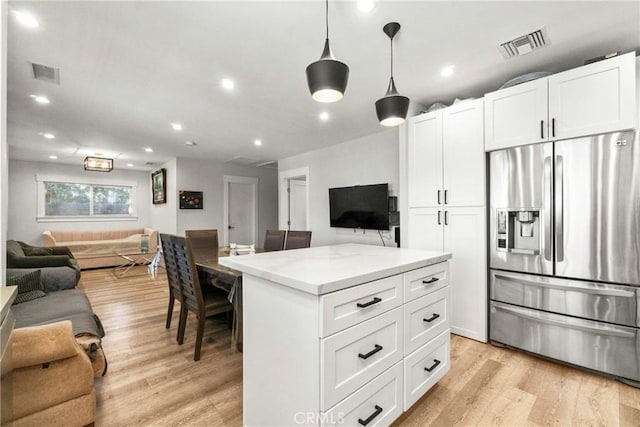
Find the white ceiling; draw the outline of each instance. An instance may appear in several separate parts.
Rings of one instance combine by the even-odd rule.
[[[112,2],[9,1],[10,10],[27,11],[38,17],[40,28],[27,29],[9,15],[8,42],[8,125],[9,158],[44,161],[53,153],[60,158],[56,162],[80,164],[86,152],[117,153],[116,168],[125,168],[133,162],[136,169],[152,169],[173,156],[228,160],[238,155],[259,161],[279,159],[385,130],[377,122],[374,103],[387,89],[389,63],[389,42],[381,27],[392,20],[403,25],[394,42],[395,78],[400,93],[423,105],[460,98],[482,96],[515,76],[532,71],[559,71],[581,65],[586,59],[616,51],[627,51],[640,48],[640,1],[520,2],[458,2],[378,1],[376,8],[368,14],[359,12],[354,1],[330,1],[330,39],[335,56],[349,65],[351,72],[345,98],[336,104],[319,104],[311,99],[306,85],[305,66],[319,58],[324,38],[324,1],[255,2],[133,2]],[[498,44],[541,27],[545,26],[552,45],[527,55],[507,60],[498,52]],[[60,86],[32,79],[29,61],[60,68]],[[219,86],[223,76],[234,79],[237,88],[229,94]],[[456,66],[455,76],[444,80],[438,71],[448,63]],[[51,105],[36,105],[29,95],[42,93],[51,99]],[[330,112],[329,122],[317,120],[321,110]],[[169,123],[182,122],[184,131],[174,132]],[[55,140],[43,139],[41,131],[56,134]],[[262,148],[252,145],[255,138],[263,140]],[[198,142],[196,147],[185,146],[186,139]],[[144,147],[153,147],[153,154],[144,153]]]

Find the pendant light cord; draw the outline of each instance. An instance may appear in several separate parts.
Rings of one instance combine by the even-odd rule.
[[[325,4],[326,8],[325,7],[326,11],[325,15],[326,17],[326,39],[330,38],[329,37],[329,29],[328,6],[328,0],[326,0]]]
[[[393,78],[393,37],[390,38],[391,48],[391,61],[390,70],[391,78]]]

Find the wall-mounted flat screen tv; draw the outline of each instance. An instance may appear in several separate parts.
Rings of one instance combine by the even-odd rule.
[[[368,185],[334,188],[329,188],[330,220],[330,226],[338,228],[357,228],[377,230],[389,230],[388,195],[388,184],[377,184],[373,185]]]

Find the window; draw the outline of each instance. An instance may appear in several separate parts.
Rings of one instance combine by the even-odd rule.
[[[135,219],[135,199],[136,187],[134,183],[116,185],[97,183],[65,182],[64,180],[38,177],[38,220],[42,221],[89,220],[127,220]]]

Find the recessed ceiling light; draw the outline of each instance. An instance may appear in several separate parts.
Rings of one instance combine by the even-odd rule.
[[[442,77],[448,77],[454,74],[455,66],[451,65],[443,68],[442,69],[440,73]]]
[[[135,165],[131,163],[128,163],[127,165],[128,167],[132,167]]]
[[[362,12],[369,12],[374,9],[375,5],[375,1],[373,0],[359,0],[357,5],[358,9]]]
[[[193,141],[188,140],[184,142],[186,143],[185,144],[189,146],[196,146],[197,144],[197,143]]]
[[[234,83],[231,79],[225,78],[223,78],[221,84],[224,89],[231,90],[232,90],[235,88],[235,84]]]
[[[49,159],[53,159],[54,160],[59,158],[55,155],[51,155],[50,154]]]
[[[255,139],[254,141],[254,145],[259,146],[263,145],[262,144],[262,141],[259,139]]]
[[[181,124],[176,122],[177,123],[171,123],[171,127],[176,131],[181,131],[183,128]]]
[[[144,150],[149,153],[153,152],[153,149],[149,147],[145,148]]]
[[[30,95],[32,99],[34,99],[37,103],[44,104],[49,104],[50,102],[50,101],[47,97],[40,95]]]
[[[39,23],[34,16],[28,13],[19,11],[13,11],[16,20],[25,26],[32,28],[37,28],[39,25]]]
[[[321,112],[319,115],[320,120],[325,121],[327,121],[329,119],[329,115],[328,112]]]
[[[55,135],[51,133],[44,133],[40,132],[42,133],[38,133],[46,139],[54,139],[55,137]]]

